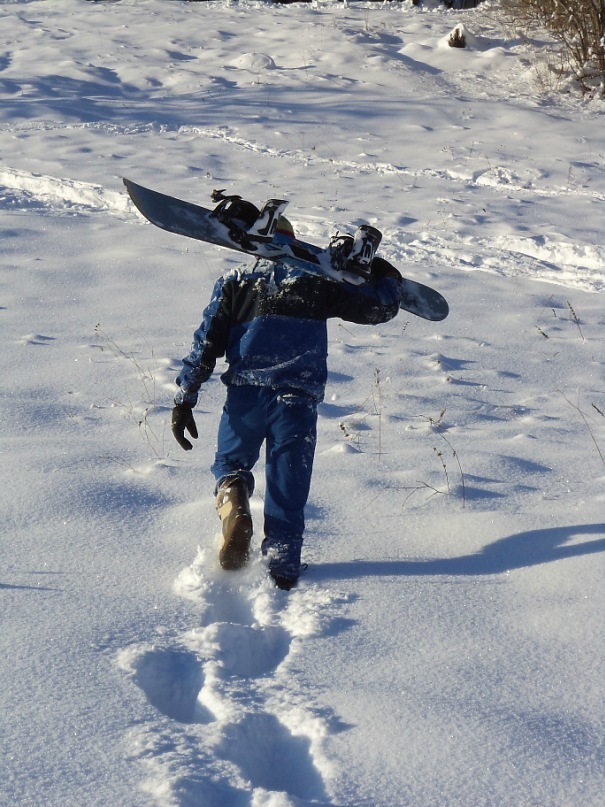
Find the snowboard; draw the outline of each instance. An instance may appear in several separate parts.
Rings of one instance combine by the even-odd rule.
[[[134,204],[142,215],[154,225],[167,231],[241,252],[262,259],[285,262],[312,274],[358,285],[365,282],[370,274],[371,264],[381,240],[381,232],[368,225],[359,226],[354,235],[336,235],[327,247],[321,247],[298,239],[280,230],[278,224],[288,202],[280,199],[271,199],[259,210],[253,204],[233,195],[225,195],[223,191],[215,191],[212,197],[217,206],[212,210],[147,188],[124,178],[123,182]],[[404,277],[401,282],[400,308],[423,319],[438,321],[446,319],[450,307],[444,297],[432,288]]]

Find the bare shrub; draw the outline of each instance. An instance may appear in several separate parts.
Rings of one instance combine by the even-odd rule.
[[[505,11],[517,28],[530,32],[537,26],[545,28],[561,46],[561,52],[567,67],[585,90],[605,96],[605,3],[601,0],[502,0],[502,5]]]

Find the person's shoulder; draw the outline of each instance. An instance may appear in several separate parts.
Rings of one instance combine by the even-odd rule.
[[[231,283],[238,283],[247,281],[251,279],[255,279],[268,273],[270,261],[257,261],[252,263],[235,266],[224,272],[218,282],[222,284]]]

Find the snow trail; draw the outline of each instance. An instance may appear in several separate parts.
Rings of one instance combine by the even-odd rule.
[[[312,584],[286,595],[273,587],[259,561],[231,578],[220,571],[217,561],[200,549],[194,562],[180,573],[174,586],[177,593],[196,604],[202,614],[200,626],[152,645],[135,645],[118,652],[118,666],[141,688],[152,707],[166,718],[159,733],[155,721],[135,732],[130,741],[132,755],[143,758],[172,736],[175,752],[153,754],[152,772],[145,786],[161,803],[187,805],[202,799],[211,806],[228,797],[230,804],[278,805],[332,804],[327,796],[333,771],[322,746],[330,733],[325,706],[306,696],[297,681],[296,658],[313,637],[330,635],[336,624],[343,625],[340,613],[348,598]],[[252,802],[245,802],[245,792],[252,792]],[[203,778],[197,768],[204,757]]]
[[[417,263],[456,267],[469,271],[489,271],[508,277],[537,277],[542,281],[595,292],[604,290],[602,268],[605,264],[605,246],[596,244],[576,244],[544,235],[534,236],[500,236],[488,240],[480,236],[451,232],[444,238],[438,229],[404,232],[400,226],[384,228],[384,243],[382,252],[388,259],[401,266],[412,266]],[[35,174],[0,166],[0,183],[5,189],[0,195],[0,206],[10,210],[25,210],[41,207],[54,214],[109,214],[130,222],[141,220],[126,193],[85,182]],[[326,226],[326,216],[304,214],[303,226],[298,228],[301,233],[309,232],[318,243],[326,242],[339,227],[334,224]],[[370,166],[348,163],[345,169],[359,175],[370,171]],[[288,156],[306,162],[310,159],[301,152],[291,152]],[[282,158],[286,153],[260,149],[260,153]],[[382,166],[389,173],[407,173],[393,166]],[[381,166],[373,165],[372,173],[381,172]],[[414,277],[413,268],[404,270],[410,277]],[[514,190],[504,182],[507,195]],[[341,227],[350,230],[354,226],[350,223]],[[568,192],[578,195],[578,190]],[[520,192],[528,189],[517,187]],[[418,172],[406,172],[416,176]],[[254,147],[250,142],[245,147]]]

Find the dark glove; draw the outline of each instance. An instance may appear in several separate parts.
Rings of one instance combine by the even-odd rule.
[[[172,432],[179,445],[185,450],[191,450],[193,447],[192,443],[185,437],[185,430],[187,430],[193,439],[198,439],[198,433],[191,406],[187,404],[184,403],[175,405],[172,411],[172,418],[171,422]]]
[[[402,281],[402,277],[398,270],[383,258],[375,257],[372,263],[371,272],[371,277],[380,280],[386,278],[390,278],[398,281]]]

